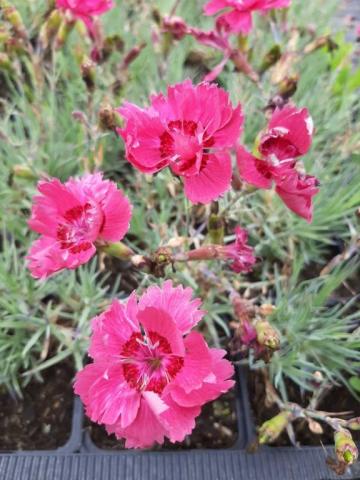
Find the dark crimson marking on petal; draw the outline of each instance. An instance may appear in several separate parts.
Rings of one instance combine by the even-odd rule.
[[[158,349],[163,353],[171,354],[172,353],[170,345],[168,341],[162,336],[156,332],[150,331],[148,335],[153,345],[157,343],[158,342],[159,344]]]
[[[140,347],[139,341],[137,340],[142,340],[142,336],[140,332],[134,332],[131,336],[129,340],[125,343],[122,349],[121,354],[125,357],[132,357],[135,353],[139,351]]]
[[[124,376],[128,384],[133,388],[138,389],[140,390],[141,386],[138,382],[140,378],[140,372],[137,366],[136,365],[127,363],[123,365],[123,370]]]
[[[71,246],[69,249],[71,253],[76,254],[87,250],[91,248],[92,244],[89,242],[84,242],[78,245]]]
[[[167,380],[163,377],[159,377],[161,378],[152,378],[147,386],[145,390],[148,391],[152,391],[158,394],[161,394],[167,384]]]
[[[160,137],[160,154],[162,158],[165,158],[173,155],[174,153],[174,141],[172,137],[169,132],[165,131],[164,131]]]
[[[174,378],[184,365],[184,358],[172,354],[171,346],[167,339],[155,331],[150,331],[145,337],[139,332],[134,332],[129,339],[123,346],[121,352],[121,356],[123,360],[123,370],[124,376],[129,386],[139,391],[143,390],[150,391],[161,394],[168,382]]]
[[[175,356],[175,355],[171,358],[170,362],[167,367],[167,372],[173,379],[177,374],[182,368],[184,364],[184,358],[179,356]]]
[[[203,146],[206,148],[211,148],[215,143],[215,141],[213,137],[210,137],[203,142]]]
[[[91,207],[92,206],[88,203],[87,203],[83,206],[77,206],[70,209],[64,214],[64,218],[70,222],[71,222],[80,218],[84,212],[88,212]]]

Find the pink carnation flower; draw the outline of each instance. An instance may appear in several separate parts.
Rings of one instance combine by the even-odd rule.
[[[63,269],[74,269],[88,261],[96,253],[96,241],[109,242],[115,242],[121,240],[128,230],[131,216],[131,206],[127,198],[116,186],[114,182],[103,180],[102,174],[87,174],[81,178],[69,179],[64,185],[57,179],[39,182],[38,187],[40,195],[34,197],[34,203],[29,224],[30,228],[40,234],[40,238],[33,243],[28,255],[29,267],[33,277],[38,278],[44,278]]]
[[[173,287],[172,282],[167,280],[162,287],[150,286],[139,300],[133,293],[124,304],[114,301],[109,309],[92,321],[92,334],[89,352],[94,361],[77,374],[74,389],[84,402],[87,414],[92,421],[104,424],[108,432],[126,440],[126,448],[149,448],[156,442],[161,444],[167,436],[171,442],[182,441],[193,429],[202,406],[230,389],[234,383],[230,378],[233,374],[233,366],[224,358],[225,350],[209,349],[201,333],[190,330],[202,319],[204,312],[199,309],[200,299],[192,300],[192,290],[181,286]]]
[[[312,221],[313,213],[313,208],[312,199],[319,191],[319,181],[313,176],[302,174],[294,171],[276,183],[276,191],[288,208],[298,215],[306,219],[309,223]]]
[[[56,4],[57,8],[65,10],[70,11],[72,15],[75,19],[79,19],[83,21],[90,30],[92,29],[93,21],[92,22],[93,17],[103,14],[114,7],[114,3],[113,0],[56,0]]]
[[[292,106],[287,106],[281,110],[276,110],[270,120],[267,130],[260,136],[259,147],[261,158],[256,157],[239,145],[237,152],[237,161],[240,175],[245,181],[258,187],[268,189],[275,183],[277,192],[287,206],[298,215],[311,222],[313,213],[312,197],[319,192],[318,186],[320,182],[314,177],[300,174],[295,168],[297,158],[307,153],[312,143],[313,123],[307,109],[297,109]]]
[[[178,261],[189,261],[208,260],[219,259],[227,261],[232,261],[231,268],[237,273],[246,272],[250,272],[253,266],[256,262],[256,258],[252,247],[247,244],[248,236],[247,231],[237,226],[235,230],[236,236],[236,241],[228,245],[212,244],[208,244],[192,250],[190,250],[184,254],[180,254],[180,258],[175,256]]]
[[[217,198],[230,187],[232,172],[231,159],[229,151],[235,144],[240,134],[243,121],[243,117],[240,105],[234,109],[226,92],[215,85],[204,83],[194,86],[189,79],[182,83],[168,87],[167,96],[160,94],[151,98],[151,107],[143,109],[133,104],[127,102],[119,109],[119,113],[126,119],[126,127],[118,130],[126,144],[127,159],[138,169],[146,173],[154,173],[169,166],[173,173],[183,178],[186,196],[193,202],[208,203]]]
[[[253,266],[256,262],[256,258],[254,254],[253,248],[247,244],[248,238],[248,233],[246,230],[239,227],[235,228],[236,239],[234,243],[227,245],[223,247],[224,255],[227,259],[232,260],[231,268],[237,273],[246,272],[250,272]]]
[[[270,10],[288,7],[292,0],[210,0],[204,7],[204,13],[207,15],[213,15],[224,10],[226,11],[218,17],[217,23],[230,32],[248,34],[252,28],[252,13],[258,11],[261,13],[265,13]]]
[[[287,106],[282,109],[275,110],[271,118],[266,132],[261,137],[259,147],[260,153],[265,157],[272,157],[276,160],[283,161],[281,160],[293,159],[306,154],[310,148],[312,142],[313,128],[313,121],[306,108],[301,109],[291,106]]]

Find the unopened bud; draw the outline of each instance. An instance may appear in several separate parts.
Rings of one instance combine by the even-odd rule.
[[[7,42],[11,37],[10,33],[4,26],[0,27],[0,44],[3,44]]]
[[[306,45],[304,49],[304,53],[307,54],[311,53],[324,47],[326,47],[330,52],[335,50],[339,48],[338,44],[328,35],[326,35],[317,38],[313,41]]]
[[[108,130],[113,131],[123,126],[122,116],[109,104],[103,104],[100,109],[99,114],[99,125],[102,130],[106,131]]]
[[[4,20],[8,22],[19,36],[23,38],[27,38],[27,35],[25,27],[21,16],[17,9],[13,6],[7,5],[2,8],[2,12]]]
[[[262,61],[259,71],[260,74],[262,74],[276,63],[281,57],[281,50],[279,45],[274,45],[265,55]]]
[[[360,417],[356,417],[349,420],[348,421],[346,425],[349,429],[356,431],[359,431],[360,429]]]
[[[55,45],[56,49],[59,49],[63,47],[63,46],[66,42],[69,35],[73,29],[76,22],[63,19],[61,23],[56,36]]]
[[[280,82],[278,93],[281,97],[287,99],[294,95],[295,91],[296,92],[299,79],[299,75],[290,75],[292,76],[288,76]]]
[[[276,440],[287,426],[292,418],[292,414],[288,411],[284,411],[267,421],[262,424],[259,430],[258,437],[260,444],[265,444],[270,443]]]
[[[127,69],[130,65],[140,54],[147,44],[143,43],[141,44],[136,46],[131,49],[125,56],[121,66],[122,69]]]
[[[249,50],[249,41],[248,36],[241,34],[240,33],[237,37],[237,43],[238,47],[242,52],[247,53]],[[220,20],[217,25],[217,26],[221,31],[222,26],[222,22]]]
[[[280,341],[279,334],[271,325],[268,321],[263,320],[256,322],[255,327],[257,334],[257,340],[260,345],[270,348],[272,350],[278,350],[280,346]]]
[[[123,52],[125,43],[123,39],[118,35],[112,35],[114,36],[107,37],[105,38],[103,46],[101,50],[100,55],[101,61],[105,61],[113,52]]]
[[[214,213],[212,213],[209,218],[208,227],[208,231],[211,242],[211,243],[216,244],[223,244],[224,240],[224,222],[222,217]]]
[[[93,91],[95,87],[96,73],[96,66],[94,62],[88,58],[87,58],[82,62],[81,66],[81,70],[82,78],[89,92]]]
[[[179,17],[174,16],[168,17],[170,16],[164,16],[163,20],[162,25],[163,32],[167,32],[171,34],[174,39],[180,40],[189,32],[189,28],[183,19]]]
[[[61,12],[56,8],[50,15],[44,24],[42,25],[39,36],[41,44],[45,49],[53,39],[60,27],[62,19]]]
[[[0,69],[10,71],[12,70],[12,65],[11,61],[9,57],[6,53],[0,52]]]
[[[37,176],[31,168],[25,165],[15,165],[12,169],[12,171],[15,177],[22,178],[30,180],[35,180],[38,178]]]
[[[122,260],[127,260],[131,258],[134,253],[131,249],[121,242],[115,242],[117,243],[113,243],[106,245],[101,245],[97,247],[100,251],[105,253],[110,256],[118,258]]]
[[[351,433],[347,430],[342,430],[336,432],[334,436],[336,456],[340,462],[344,462],[348,465],[352,465],[356,460],[358,456],[358,451],[355,443],[352,438]]]

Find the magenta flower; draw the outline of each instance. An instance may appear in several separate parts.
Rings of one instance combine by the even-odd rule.
[[[272,157],[276,160],[281,161],[289,159],[294,159],[307,153],[310,148],[312,141],[313,129],[313,121],[306,108],[298,109],[292,106],[287,106],[282,109],[276,109],[271,118],[266,132],[261,137],[259,146],[259,150],[263,157]]]
[[[281,110],[276,110],[271,118],[267,129],[260,137],[258,149],[261,155],[261,159],[256,157],[239,145],[237,152],[237,162],[241,178],[259,188],[269,189],[275,183],[277,192],[287,206],[294,212],[308,221],[312,222],[313,208],[312,199],[319,191],[318,187],[319,183],[315,177],[300,174],[296,169],[296,159],[309,151],[312,142],[313,122],[307,109],[297,109],[292,106],[287,106]]]
[[[94,361],[77,374],[74,389],[84,402],[87,414],[92,421],[104,424],[108,432],[125,439],[127,448],[149,448],[156,442],[161,444],[167,436],[171,442],[182,441],[193,429],[202,406],[230,389],[234,383],[230,378],[233,374],[233,366],[224,358],[225,350],[209,349],[202,335],[191,330],[201,319],[205,313],[199,309],[201,303],[199,299],[192,300],[192,289],[179,286],[174,288],[171,281],[166,281],[162,287],[150,286],[140,299],[133,293],[124,304],[114,301],[109,309],[92,321],[92,334],[89,352]]]
[[[57,179],[39,182],[38,187],[40,195],[34,197],[34,203],[29,224],[31,229],[42,235],[33,244],[28,254],[29,268],[34,278],[44,278],[63,269],[74,269],[88,261],[96,252],[96,242],[115,242],[121,240],[128,230],[131,217],[131,206],[126,196],[117,188],[115,183],[107,180],[103,180],[102,175],[100,173],[87,175],[76,179],[71,178],[64,185]]]
[[[227,261],[232,260],[231,267],[236,273],[247,272],[251,271],[253,266],[256,262],[256,258],[252,247],[247,244],[248,236],[247,231],[237,226],[235,230],[236,236],[236,241],[227,245],[209,244],[189,251],[184,254],[180,254],[180,257],[174,257],[179,261],[194,261],[219,259]]]
[[[115,6],[113,0],[56,0],[56,4],[57,8],[67,11],[71,12],[72,16],[76,19],[82,20],[91,31],[93,24],[93,17],[103,14],[111,9]]]
[[[243,120],[240,104],[234,109],[226,92],[215,85],[204,83],[194,86],[189,79],[182,83],[168,87],[167,96],[160,94],[151,98],[151,107],[143,109],[133,104],[127,102],[119,109],[119,113],[126,119],[125,129],[117,129],[125,142],[127,158],[136,168],[146,173],[155,173],[169,166],[171,171],[183,179],[185,188],[185,194],[192,202],[208,203],[217,198],[230,187],[232,172],[231,160],[229,151],[235,144],[240,134]]]
[[[298,215],[306,219],[309,223],[312,221],[313,211],[312,199],[319,191],[319,182],[316,177],[299,173],[294,171],[276,183],[276,191],[288,208]]]
[[[256,258],[254,254],[253,248],[247,244],[248,238],[248,233],[246,230],[239,227],[235,228],[236,239],[234,243],[222,247],[223,249],[225,258],[232,260],[231,268],[237,273],[246,272],[250,272],[253,266],[256,262]]]
[[[204,13],[207,15],[213,15],[224,10],[224,12],[218,18],[216,23],[228,32],[248,34],[251,30],[253,25],[252,18],[252,13],[258,11],[261,13],[265,13],[270,10],[288,7],[292,0],[211,0],[204,5]]]

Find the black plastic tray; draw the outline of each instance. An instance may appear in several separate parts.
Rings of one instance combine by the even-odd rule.
[[[246,453],[245,447],[255,434],[255,427],[252,419],[246,381],[246,374],[237,372],[238,399],[237,412],[239,437],[237,442],[232,448],[219,450],[159,451],[112,451],[102,450],[95,446],[84,428],[84,418],[80,399],[75,399],[73,412],[72,431],[69,441],[62,447],[54,451],[45,451],[19,452],[0,454],[0,480],[268,480],[327,480],[339,478],[326,466],[325,459],[328,454],[332,454],[334,448],[308,447],[299,448],[287,447],[263,447],[255,454]],[[360,480],[360,465],[355,465],[341,478]]]

